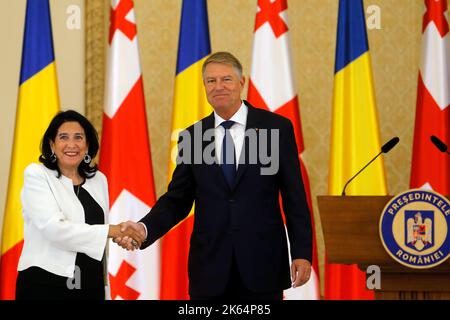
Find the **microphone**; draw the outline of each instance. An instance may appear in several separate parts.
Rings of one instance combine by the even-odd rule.
[[[353,176],[352,176],[350,180],[348,180],[344,187],[341,195],[345,197],[345,190],[348,184],[357,176],[367,167],[383,153],[387,153],[395,146],[396,146],[400,139],[398,137],[394,137],[386,143],[381,147],[381,151],[369,162],[360,170]]]
[[[430,138],[431,142],[442,152],[445,153],[450,154],[447,150],[448,149],[447,145],[438,138],[435,136],[434,135],[430,136]]]
[[[394,137],[382,146],[381,151],[383,153],[387,153],[398,143],[400,139],[398,137]]]

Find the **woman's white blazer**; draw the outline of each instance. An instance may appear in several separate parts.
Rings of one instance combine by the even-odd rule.
[[[109,226],[107,220],[109,208],[108,188],[107,179],[103,173],[97,171],[94,177],[86,180],[82,187],[90,194],[103,210],[105,225],[86,225],[84,210],[82,205],[74,192],[72,180],[62,175],[58,179],[56,170],[50,170],[43,165],[32,163],[24,170],[24,183],[21,195],[24,223],[24,244],[18,267],[19,272],[32,266],[36,266],[58,275],[70,278],[74,277],[76,252],[84,253],[95,260],[101,261],[105,253],[104,268],[104,276],[106,297],[109,298],[109,285],[107,269],[108,237]]]

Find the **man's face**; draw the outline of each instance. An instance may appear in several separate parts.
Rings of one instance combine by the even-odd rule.
[[[245,81],[244,76],[240,80],[235,70],[231,65],[218,63],[211,63],[206,66],[204,76],[204,84],[208,101],[216,111],[229,111],[240,106],[241,104],[241,93],[243,89]]]

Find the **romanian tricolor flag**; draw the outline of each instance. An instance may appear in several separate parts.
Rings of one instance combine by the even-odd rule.
[[[15,285],[17,274],[17,266],[23,244],[23,220],[21,211],[20,194],[23,183],[23,173],[26,166],[32,162],[37,162],[40,152],[39,148],[42,136],[54,115],[59,111],[59,98],[52,35],[50,9],[48,0],[28,0],[27,4],[21,68],[20,83],[12,156],[6,205],[4,216],[0,266],[0,300],[15,298]]]
[[[175,86],[172,125],[171,151],[175,150],[179,132],[212,112],[212,108],[207,101],[202,78],[202,64],[210,53],[210,44],[207,7],[206,0],[184,0],[182,6]],[[193,226],[193,211],[189,216],[165,235],[162,239],[161,294],[161,299],[189,299],[188,290],[187,264],[189,249],[189,241]],[[175,163],[170,156],[169,161],[169,171],[168,175],[170,181],[175,167]]]
[[[329,195],[340,195],[346,182],[376,155],[380,152],[380,144],[377,115],[368,42],[366,30],[363,0],[340,0],[339,7],[335,69],[334,94],[330,153],[329,176]],[[328,264],[325,268],[325,299],[373,299],[373,292],[366,289],[366,283],[365,274],[355,266],[333,265]],[[387,191],[383,159],[379,158],[349,185],[346,194],[351,195],[385,195]]]

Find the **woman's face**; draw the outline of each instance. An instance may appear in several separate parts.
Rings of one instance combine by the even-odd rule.
[[[50,143],[52,150],[56,156],[58,167],[63,171],[77,169],[79,165],[84,158],[88,150],[88,145],[83,127],[78,122],[72,121],[63,123],[59,128],[56,135],[55,140]]]

